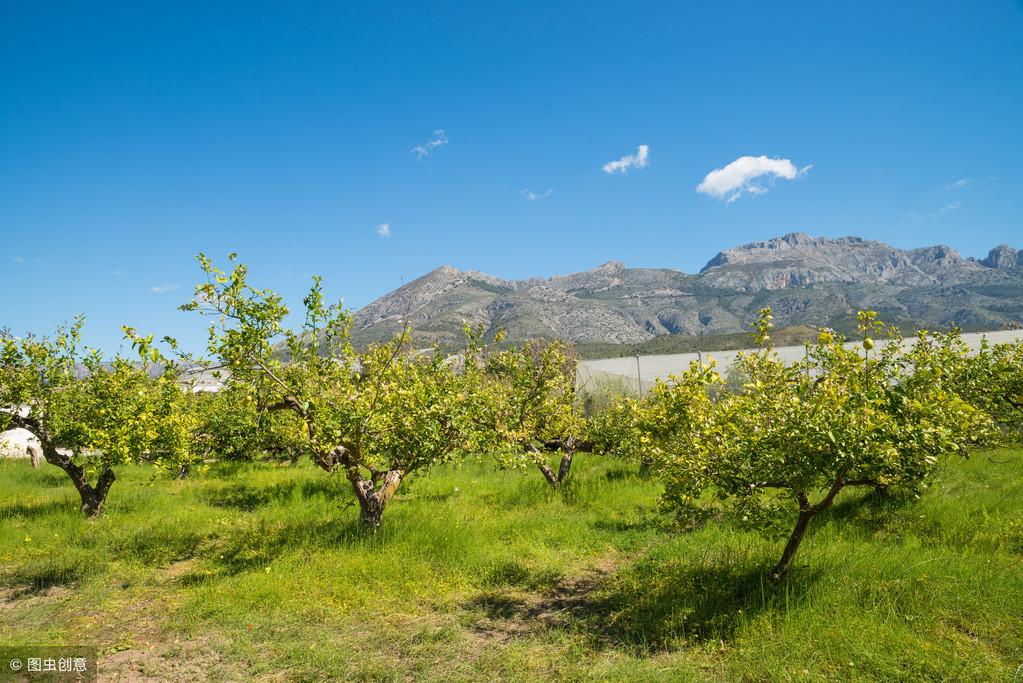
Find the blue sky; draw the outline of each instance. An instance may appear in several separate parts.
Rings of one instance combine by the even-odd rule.
[[[630,2],[4,3],[0,12],[0,229],[3,240],[0,323],[16,333],[44,333],[80,312],[88,317],[87,340],[111,352],[118,348],[122,322],[202,346],[202,320],[176,310],[198,278],[193,254],[239,252],[257,280],[298,304],[313,272],[324,276],[328,294],[356,307],[442,264],[513,278],[584,270],[616,258],[631,266],[697,270],[720,249],[797,230],[828,236],[853,234],[907,248],[944,242],[973,257],[1002,242],[1023,248],[1023,10],[1017,1],[979,2]]]

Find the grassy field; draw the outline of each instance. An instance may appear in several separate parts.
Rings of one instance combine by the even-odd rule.
[[[765,582],[784,541],[719,522],[685,534],[669,532],[657,512],[658,485],[627,465],[581,454],[570,486],[553,494],[537,472],[504,472],[476,463],[408,481],[385,515],[385,530],[375,537],[362,536],[344,482],[310,466],[228,465],[184,481],[155,480],[147,468],[123,468],[104,517],[88,522],[79,517],[72,488],[56,467],[33,470],[24,462],[0,462],[0,644],[81,644],[98,646],[102,679],[237,680],[713,680],[915,680],[1010,681],[1023,661],[1023,451],[1003,450],[948,464],[921,502],[914,505],[860,503],[863,493],[849,492],[814,524],[788,579],[775,588]]]

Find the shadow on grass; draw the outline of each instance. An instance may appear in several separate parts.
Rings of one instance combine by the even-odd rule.
[[[772,585],[767,578],[771,561],[766,557],[758,564],[731,565],[726,559],[696,563],[673,560],[647,559],[613,574],[597,571],[581,576],[561,579],[538,593],[509,590],[486,590],[465,605],[483,616],[475,626],[480,633],[501,638],[553,629],[571,630],[591,639],[595,647],[606,649],[626,647],[645,652],[661,651],[684,642],[730,640],[746,621],[764,611],[784,612],[803,601],[817,578],[817,572],[801,567],[779,585]]]
[[[624,468],[616,468],[608,470],[604,474],[604,478],[608,481],[620,481],[632,478],[638,476],[635,471]]]
[[[194,555],[204,563],[204,570],[182,578],[182,582],[187,584],[203,582],[212,576],[233,575],[265,567],[282,555],[296,550],[313,551],[320,549],[332,549],[362,547],[380,547],[390,543],[393,534],[401,534],[401,529],[391,529],[385,524],[383,528],[375,533],[368,532],[359,521],[357,515],[353,515],[348,519],[334,517],[305,522],[301,521],[285,524],[261,521],[228,536],[219,537],[211,544],[199,549]]]
[[[70,497],[46,501],[31,501],[0,504],[0,519],[8,519],[16,517],[27,519],[35,519],[58,514],[74,513],[80,515],[78,501]]]
[[[855,526],[870,532],[881,532],[898,523],[900,513],[915,502],[913,494],[903,491],[894,491],[883,494],[871,489],[863,489],[841,499],[825,512],[814,518],[814,525],[821,527],[833,524],[843,524]]]
[[[591,522],[590,526],[600,531],[622,533],[653,530],[663,527],[663,523],[649,515],[638,519],[607,519],[599,518]]]
[[[340,486],[338,482],[327,476],[313,480],[289,481],[262,486],[240,483],[234,483],[205,490],[201,496],[210,506],[236,509],[243,511],[251,511],[275,502],[285,502],[296,496],[307,499],[319,496],[332,497],[339,497],[347,493]]]
[[[34,594],[48,592],[51,588],[69,586],[75,584],[98,570],[97,564],[80,555],[72,557],[53,557],[27,563],[4,574],[4,584],[18,588],[16,597],[26,597]]]

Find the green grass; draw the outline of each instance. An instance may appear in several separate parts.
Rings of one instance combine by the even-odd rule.
[[[0,644],[91,644],[101,651],[101,672],[172,679],[377,680],[930,680],[1011,681],[1023,657],[1023,451],[1003,450],[948,464],[921,501],[913,505],[877,504],[852,491],[815,522],[788,579],[775,588],[765,578],[784,541],[717,521],[685,535],[666,530],[657,511],[658,485],[628,465],[581,454],[569,487],[553,494],[536,471],[509,472],[478,464],[444,468],[406,483],[386,513],[384,530],[373,538],[362,535],[344,482],[310,466],[227,465],[183,481],[156,480],[147,468],[122,468],[102,519],[82,520],[70,485],[56,467],[33,471],[25,462],[0,462]]]

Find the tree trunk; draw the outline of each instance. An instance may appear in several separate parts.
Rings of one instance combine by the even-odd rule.
[[[776,583],[787,573],[805,534],[811,519],[815,513],[811,510],[801,510],[798,517],[796,525],[786,545],[783,553],[781,559],[772,571],[770,575],[770,579],[772,583]]]
[[[557,472],[556,474],[549,465],[545,462],[538,463],[538,467],[545,478],[552,488],[557,489],[569,476],[574,453],[573,451],[568,451],[562,455]]]
[[[360,520],[364,528],[374,533],[382,526],[382,516],[387,504],[396,492],[406,473],[399,469],[392,469],[383,474],[378,480],[379,488],[372,481],[360,477],[358,483],[353,482],[353,486],[360,505]]]
[[[812,517],[830,507],[838,493],[846,485],[861,485],[863,481],[850,482],[844,479],[844,473],[837,476],[828,492],[822,500],[815,505],[811,505],[806,494],[798,491],[796,495],[800,510],[795,527],[787,543],[780,561],[772,571],[769,577],[772,583],[777,583],[787,573],[805,534]]]
[[[110,489],[116,478],[114,471],[108,466],[104,466],[95,486],[90,485],[86,479],[84,469],[72,461],[69,457],[60,454],[58,459],[47,457],[47,461],[63,469],[72,481],[80,496],[81,501],[80,510],[87,517],[97,517],[103,510],[103,506]]]
[[[556,489],[559,483],[558,475],[554,472],[546,462],[541,462],[537,464],[539,469],[551,487]]]
[[[383,511],[385,506],[376,495],[370,495],[365,497],[359,498],[360,510],[360,522],[364,529],[374,533],[382,526],[382,519]]]
[[[38,418],[15,415],[15,424],[31,432],[39,441],[42,457],[47,462],[62,469],[72,481],[81,498],[80,510],[87,517],[95,517],[101,513],[110,488],[116,479],[116,475],[110,467],[105,463],[95,486],[90,485],[86,478],[84,469],[75,463],[72,458],[58,451],[56,445],[51,441],[42,421]],[[36,466],[38,455],[33,455],[33,465]]]
[[[27,449],[31,462],[31,464],[34,469],[38,469],[43,459],[41,448],[34,443],[29,443]]]
[[[563,453],[556,474],[545,460],[541,459],[536,465],[552,488],[556,489],[569,477],[572,463],[577,443],[574,438],[570,437],[557,445],[558,450]],[[530,442],[526,448],[540,457],[544,458],[543,452]]]
[[[574,455],[574,450],[568,450],[563,455],[559,464],[558,477],[559,482],[563,482],[569,477],[572,462]]]

